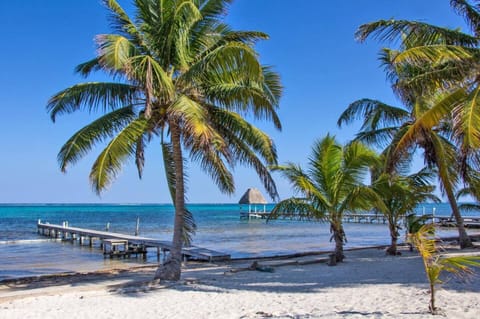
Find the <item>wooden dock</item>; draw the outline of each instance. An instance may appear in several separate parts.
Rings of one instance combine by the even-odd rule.
[[[443,217],[435,216],[434,219],[437,224],[443,227],[456,227],[457,225],[455,219],[451,217]],[[463,215],[464,226],[467,228],[480,228],[480,217],[464,216]]]
[[[383,214],[361,213],[354,214],[350,213],[351,214],[344,214],[342,221],[345,223],[376,223],[387,224],[388,220]],[[434,223],[442,227],[456,227],[456,222],[454,218],[445,216],[433,216],[432,218]],[[267,219],[270,213],[268,212],[240,212],[240,219]],[[470,228],[480,228],[480,217],[464,216],[463,218],[465,227]],[[294,219],[289,217],[285,217],[285,219]],[[404,218],[401,218],[402,222],[404,222]]]
[[[95,240],[100,241],[100,246],[103,250],[105,255],[116,256],[129,256],[132,254],[141,254],[146,258],[147,248],[157,248],[157,258],[162,253],[169,252],[172,248],[171,242],[137,236],[123,234],[106,231],[101,231],[67,226],[69,224],[65,222],[61,225],[43,223],[39,220],[37,224],[37,229],[39,234],[65,240],[78,241],[82,246],[86,241],[90,247],[93,247]],[[182,248],[182,254],[185,259],[192,259],[205,260],[210,262],[230,259],[230,255],[212,250],[195,246],[191,246]]]

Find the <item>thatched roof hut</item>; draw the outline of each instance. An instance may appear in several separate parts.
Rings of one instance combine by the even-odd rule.
[[[239,204],[267,204],[266,200],[260,191],[256,188],[249,188],[240,199]]]
[[[255,214],[257,210],[256,204],[264,205],[263,210],[264,214],[266,210],[266,206],[267,202],[265,198],[259,190],[255,188],[249,188],[241,198],[239,201],[239,205],[245,204],[249,204],[248,213],[250,219],[250,214],[252,211],[252,204],[254,207],[253,206]]]

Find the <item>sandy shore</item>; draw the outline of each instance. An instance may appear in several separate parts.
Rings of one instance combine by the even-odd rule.
[[[182,280],[178,283],[160,286],[147,284],[153,275],[154,269],[144,268],[126,272],[60,277],[53,277],[45,280],[5,284],[0,286],[0,317],[4,319],[15,318],[223,318],[432,318],[427,310],[429,297],[426,280],[420,259],[416,254],[405,251],[398,257],[385,256],[383,249],[368,249],[347,252],[347,260],[334,268],[320,262],[325,256],[313,256],[287,260],[261,261],[262,265],[274,266],[275,272],[245,271],[231,272],[247,266],[252,262],[232,262],[218,265],[189,263],[184,270]],[[448,318],[480,318],[480,270],[467,283],[452,278],[437,291],[437,304]],[[286,263],[300,263],[296,265],[278,266]]]

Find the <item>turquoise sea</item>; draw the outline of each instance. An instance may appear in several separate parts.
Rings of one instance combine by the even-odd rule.
[[[150,252],[146,261],[137,258],[125,259],[105,259],[97,247],[91,248],[67,242],[55,241],[36,234],[37,219],[54,224],[60,224],[67,220],[70,226],[102,230],[110,222],[110,231],[134,235],[137,217],[140,221],[140,236],[171,240],[174,210],[172,205],[110,205],[88,204],[2,204],[0,208],[0,279],[65,272],[88,271],[115,268],[147,263],[157,263],[155,251]],[[193,204],[188,206],[194,215],[198,228],[194,241],[195,245],[229,253],[234,258],[283,255],[292,253],[329,250],[333,248],[333,244],[329,242],[330,235],[328,225],[320,222],[301,222],[280,220],[267,223],[263,220],[240,220],[240,210],[249,209],[236,204]],[[346,248],[388,244],[389,236],[387,226],[383,224],[346,224],[345,229],[348,240]],[[425,204],[417,208],[417,214],[430,213],[434,210],[436,215],[450,215],[449,204]],[[440,235],[456,235],[456,230],[440,230]],[[274,205],[267,205],[267,212]]]

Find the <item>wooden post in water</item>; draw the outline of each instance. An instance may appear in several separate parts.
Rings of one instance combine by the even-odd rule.
[[[140,220],[138,216],[136,220],[135,236],[139,236],[139,226]]]

